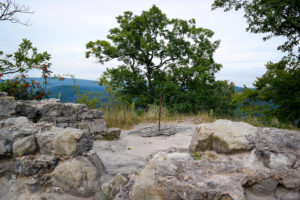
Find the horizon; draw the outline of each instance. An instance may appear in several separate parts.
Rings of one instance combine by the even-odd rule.
[[[224,12],[221,8],[211,12],[211,5],[214,0],[205,0],[200,2],[196,2],[189,0],[186,2],[166,0],[162,2],[157,0],[150,0],[146,2],[141,2],[137,0],[130,0],[125,2],[116,0],[108,2],[101,2],[94,0],[89,1],[75,0],[77,1],[66,0],[62,2],[57,0],[47,1],[29,0],[31,1],[19,1],[29,7],[35,12],[31,15],[23,15],[19,17],[22,19],[30,19],[30,26],[25,26],[8,22],[1,22],[0,27],[3,31],[0,32],[0,37],[3,38],[0,42],[1,50],[5,53],[11,53],[16,51],[23,38],[29,39],[38,50],[39,52],[46,51],[51,54],[52,59],[49,61],[53,64],[50,69],[56,74],[65,75],[73,75],[79,79],[96,81],[105,70],[106,68],[116,66],[120,63],[116,61],[109,62],[104,65],[95,62],[93,58],[85,59],[85,45],[90,41],[94,41],[98,39],[105,39],[110,29],[118,26],[115,17],[128,10],[138,15],[144,10],[149,10],[150,7],[155,4],[170,18],[188,19],[195,18],[198,27],[202,27],[210,29],[216,33],[212,40],[221,40],[220,46],[216,51],[214,57],[215,61],[223,65],[220,71],[216,73],[216,80],[228,80],[238,86],[245,86],[251,87],[256,78],[261,76],[266,70],[264,66],[269,61],[276,62],[280,60],[284,54],[277,50],[277,46],[282,43],[282,38],[276,38],[266,41],[261,40],[264,34],[255,34],[246,32],[246,19],[243,19],[243,11],[237,11]],[[33,76],[39,75],[33,71],[28,75]]]

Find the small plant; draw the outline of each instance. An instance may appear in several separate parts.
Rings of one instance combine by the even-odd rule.
[[[0,91],[6,92],[17,99],[28,100],[39,100],[43,98],[43,97],[47,97],[46,90],[47,83],[51,73],[52,73],[49,69],[52,64],[48,62],[52,56],[46,52],[38,53],[36,48],[32,46],[32,44],[29,40],[23,39],[23,42],[19,45],[19,49],[15,53],[3,55],[0,51],[0,79],[7,76],[0,84]],[[37,70],[41,72],[43,83],[41,84],[34,80],[28,78],[28,72],[33,70]],[[15,78],[10,78],[11,76],[15,76]]]
[[[200,152],[195,152],[190,155],[192,156],[194,160],[201,160],[202,158],[202,153]]]

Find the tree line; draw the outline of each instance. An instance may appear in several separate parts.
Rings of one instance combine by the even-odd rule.
[[[277,49],[287,53],[277,64],[271,61],[265,64],[267,70],[265,74],[254,82],[255,89],[244,88],[242,92],[235,92],[233,83],[226,81],[219,81],[215,79],[215,74],[221,69],[222,65],[214,61],[214,53],[220,44],[220,40],[212,41],[213,31],[202,27],[197,27],[195,19],[186,20],[169,18],[155,5],[138,15],[128,11],[117,17],[118,26],[110,29],[106,40],[91,41],[87,43],[86,58],[94,57],[101,65],[115,59],[122,64],[113,68],[107,68],[99,80],[99,85],[103,85],[115,95],[119,101],[125,104],[133,104],[140,109],[145,109],[152,104],[158,104],[160,95],[162,96],[164,105],[171,111],[183,113],[196,113],[200,111],[212,111],[220,116],[233,115],[238,107],[246,115],[259,116],[265,120],[275,117],[284,122],[291,122],[299,125],[300,117],[300,55],[299,39],[300,33],[300,3],[296,0],[289,0],[285,1],[275,0],[215,0],[211,9],[222,8],[226,11],[243,9],[248,23],[247,31],[254,33],[268,33],[264,40],[279,36],[283,36],[287,40]],[[31,83],[24,86],[25,77],[27,72],[34,68],[41,70],[46,85],[51,73],[49,60],[51,55],[46,52],[38,53],[29,40],[24,40],[15,54],[5,54],[0,51],[0,79],[11,72],[21,74],[18,79],[7,79],[0,83],[0,89],[20,99],[41,99],[45,91],[38,88]],[[0,20],[8,20],[12,22],[23,23],[13,14],[9,17],[9,9],[15,10],[15,13],[32,13],[27,7],[19,6],[8,0],[0,1]],[[20,86],[23,90],[17,90]]]

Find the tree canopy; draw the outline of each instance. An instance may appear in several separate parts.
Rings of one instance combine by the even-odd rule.
[[[248,26],[246,30],[255,33],[268,33],[269,35],[263,38],[264,40],[269,39],[275,36],[282,36],[286,38],[285,43],[278,47],[284,51],[292,52],[294,47],[297,47],[300,53],[299,39],[300,39],[300,0],[234,0],[215,0],[212,6],[213,9],[220,8],[224,8],[225,11],[228,11],[232,9],[238,10],[243,8],[245,12],[244,16],[247,20]]]
[[[191,111],[193,106],[199,101],[199,94],[204,99],[214,92],[209,90],[216,87],[214,74],[221,69],[221,65],[214,61],[213,54],[219,45],[220,41],[211,41],[214,31],[196,26],[195,20],[170,19],[155,5],[147,11],[143,11],[140,15],[134,15],[132,12],[128,11],[116,18],[119,26],[111,29],[107,37],[109,41],[103,40],[91,41],[86,46],[88,50],[86,53],[86,57],[94,56],[99,63],[103,64],[111,60],[115,59],[123,63],[116,68],[107,69],[101,78],[100,84],[105,80],[109,80],[111,86],[118,91],[125,100],[130,102],[135,101],[136,105],[144,107],[148,104],[154,103],[161,94],[164,98],[164,102],[168,102],[174,106],[178,102],[184,103],[186,107],[192,107],[189,109],[183,109]],[[205,104],[203,101],[199,106]]]
[[[257,78],[254,84],[255,90],[244,88],[243,93],[239,93],[234,96],[233,102],[241,105],[241,110],[251,114],[260,114],[264,119],[269,119],[275,116],[282,121],[290,121],[300,126],[300,70],[300,48],[299,44],[300,38],[300,1],[296,0],[287,0],[283,1],[279,0],[215,0],[212,6],[213,9],[220,8],[224,8],[226,12],[232,9],[239,10],[243,7],[248,24],[247,31],[255,33],[270,33],[264,39],[269,39],[275,36],[282,36],[286,38],[286,42],[279,47],[280,50],[286,51],[290,54],[282,58],[282,60],[276,63],[269,61],[266,65],[267,72],[261,77]],[[298,54],[293,50],[296,46],[298,49]]]

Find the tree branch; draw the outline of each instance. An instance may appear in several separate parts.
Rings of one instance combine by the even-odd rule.
[[[20,14],[30,14],[34,13],[29,9],[31,8],[24,6],[26,5],[20,5],[16,4],[13,0],[2,0],[3,2],[0,1],[0,21],[9,21],[13,23],[19,23],[23,25],[28,25],[28,20],[27,22],[23,22],[15,15]]]

